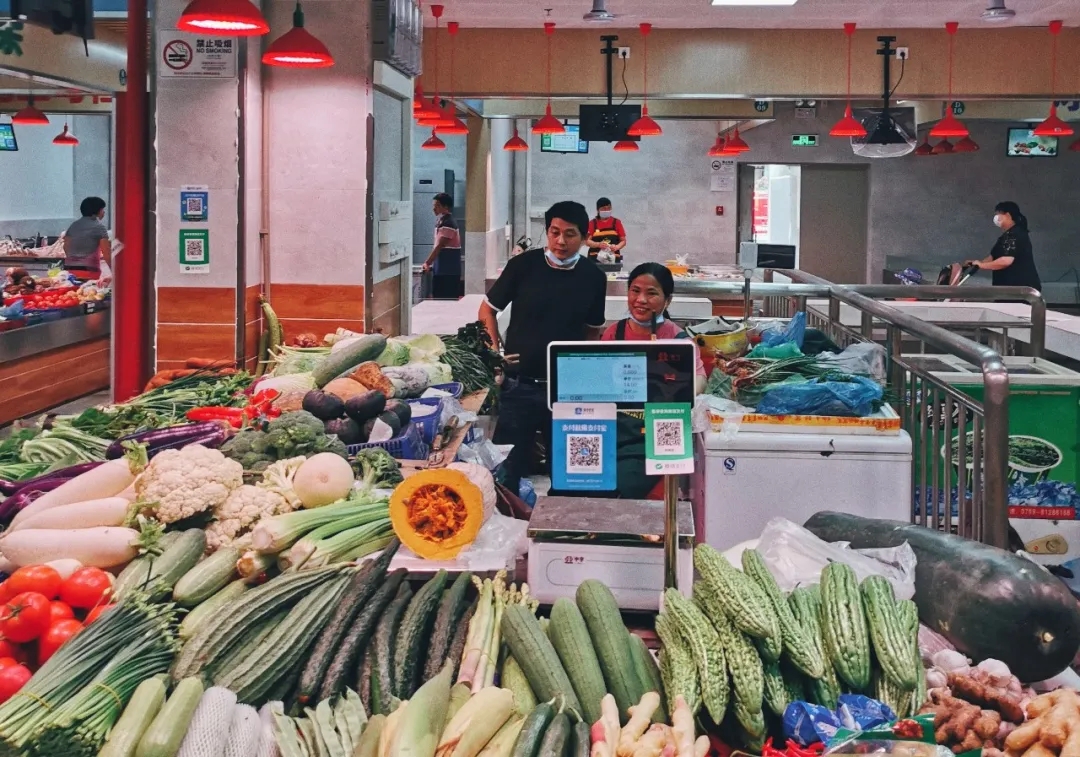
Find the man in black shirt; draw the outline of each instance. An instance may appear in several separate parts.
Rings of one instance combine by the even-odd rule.
[[[579,341],[599,338],[605,323],[606,276],[593,262],[580,254],[589,225],[588,213],[580,203],[565,201],[553,205],[545,215],[547,249],[533,249],[510,259],[481,306],[479,316],[496,346],[502,347],[495,315],[513,303],[505,347],[507,361],[510,365],[500,396],[499,418],[494,442],[515,445],[504,466],[505,484],[512,492],[517,493],[521,477],[528,474],[536,431],[541,430],[546,441],[550,442],[552,418],[547,406],[547,345],[553,341]]]

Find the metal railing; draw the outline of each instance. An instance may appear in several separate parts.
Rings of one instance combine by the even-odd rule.
[[[1008,542],[1008,489],[1007,485],[1009,377],[1000,355],[990,348],[871,298],[862,287],[841,286],[801,273],[801,283],[751,283],[750,299],[761,302],[760,313],[767,317],[789,317],[800,310],[807,310],[808,323],[820,329],[841,347],[859,341],[876,341],[885,345],[892,402],[913,444],[912,489],[912,522],[928,527],[952,532],[1004,548]],[[911,339],[980,367],[982,378],[982,401],[957,390],[915,362],[903,348]],[[675,293],[727,300],[744,293],[742,283],[676,279]],[[846,305],[860,314],[858,328],[841,321],[841,307]],[[809,300],[825,300],[825,311],[807,307]],[[961,429],[965,444],[959,444]]]

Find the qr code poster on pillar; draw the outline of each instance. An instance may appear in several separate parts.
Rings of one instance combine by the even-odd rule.
[[[181,220],[187,222],[207,222],[209,209],[209,189],[205,186],[182,186],[180,193],[180,206]]]
[[[210,268],[209,232],[205,229],[182,229],[179,233],[179,260],[181,272],[189,274],[209,274]]]

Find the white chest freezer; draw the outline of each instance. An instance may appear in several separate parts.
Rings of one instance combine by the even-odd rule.
[[[722,551],[744,541],[758,538],[767,521],[779,515],[802,525],[813,513],[824,510],[840,511],[866,517],[909,521],[911,516],[912,441],[905,431],[892,435],[867,436],[838,434],[766,433],[741,430],[728,439],[713,431],[705,435],[705,471],[704,504],[705,542]]]

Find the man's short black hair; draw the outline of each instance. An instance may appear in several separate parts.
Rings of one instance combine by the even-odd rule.
[[[589,222],[588,213],[583,205],[574,201],[562,201],[551,206],[545,214],[545,230],[550,227],[553,219],[558,219],[576,225],[584,237],[588,232]]]
[[[83,217],[90,217],[95,216],[106,207],[106,201],[99,197],[91,196],[83,200],[80,205],[80,212]]]
[[[434,196],[434,201],[438,203],[445,208],[452,211],[454,206],[454,201],[452,196],[447,193],[439,193]]]
[[[602,197],[597,200],[596,204],[597,210],[606,207],[611,207],[612,203],[610,199],[606,197]]]

